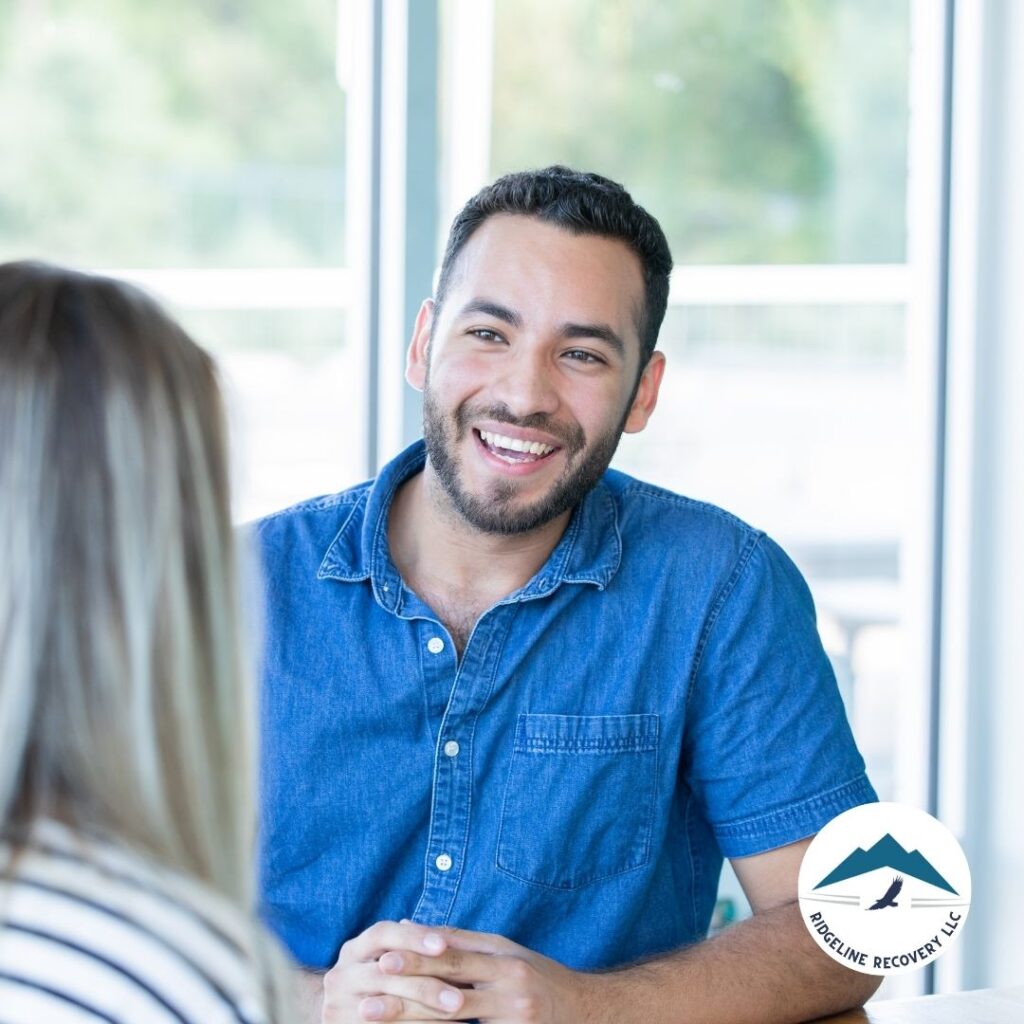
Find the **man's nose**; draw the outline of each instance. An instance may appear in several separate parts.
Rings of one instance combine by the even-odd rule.
[[[538,413],[553,415],[558,409],[560,401],[554,378],[554,370],[544,352],[521,350],[503,361],[502,372],[493,389],[493,396],[501,402],[519,419]]]

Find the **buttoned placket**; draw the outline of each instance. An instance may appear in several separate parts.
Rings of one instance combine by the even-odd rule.
[[[436,738],[429,833],[425,858],[423,890],[412,920],[437,926],[449,921],[462,876],[471,867],[465,862],[470,837],[473,783],[473,739],[477,722],[487,705],[500,664],[500,654],[516,611],[515,604],[495,606],[483,615],[476,625],[458,664],[451,641],[434,620],[421,620],[420,635],[425,648],[423,663],[428,693],[436,693],[439,674],[447,675],[452,681]]]
[[[460,662],[448,632],[425,603],[406,586],[388,559],[382,559],[383,570],[378,583],[378,600],[388,611],[409,622],[416,631],[421,650],[420,662],[430,722],[441,721],[435,736],[430,819],[422,893],[412,916],[419,924],[443,925],[449,922],[463,875],[471,866],[465,862],[470,840],[473,782],[472,744],[477,722],[486,708],[499,671],[502,650],[520,603],[545,597],[558,587],[560,569],[540,576],[484,613],[476,623]],[[571,550],[572,530],[566,547]]]

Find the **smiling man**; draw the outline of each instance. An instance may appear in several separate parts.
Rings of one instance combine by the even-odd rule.
[[[424,439],[399,455],[370,483],[288,509],[258,524],[265,569],[267,618],[262,725],[261,897],[265,917],[310,974],[311,1020],[478,1020],[492,1022],[762,1022],[803,1020],[862,1002],[878,984],[826,958],[806,933],[796,905],[798,868],[809,837],[839,812],[874,798],[817,634],[811,598],[795,567],[769,538],[722,511],[607,469],[622,433],[643,430],[658,400],[665,358],[655,347],[667,300],[671,256],[659,224],[608,179],[556,167],[501,178],[469,202],[452,225],[436,297],[422,304],[409,350],[407,379],[424,393]],[[710,941],[705,940],[723,857],[729,857],[756,913]]]

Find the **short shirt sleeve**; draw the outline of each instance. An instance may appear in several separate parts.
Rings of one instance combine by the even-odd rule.
[[[689,690],[683,770],[725,857],[740,857],[759,853],[811,836],[843,810],[877,799],[852,735],[832,668],[818,636],[812,597],[797,568],[776,544],[761,534],[741,558],[706,622],[701,655]]]

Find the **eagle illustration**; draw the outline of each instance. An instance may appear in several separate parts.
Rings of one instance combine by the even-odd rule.
[[[865,909],[871,910],[875,910],[898,906],[896,899],[902,888],[904,879],[900,876],[896,876],[884,895],[872,905]]]

